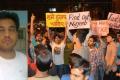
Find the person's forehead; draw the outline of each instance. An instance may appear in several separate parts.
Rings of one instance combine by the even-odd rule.
[[[71,73],[77,74],[82,73],[79,71],[83,70],[78,68],[73,68],[72,70],[71,68]]]
[[[55,38],[60,39],[57,35]]]
[[[112,38],[112,36],[108,35],[107,38]]]
[[[38,33],[37,36],[38,36],[42,35]]]
[[[90,37],[88,40],[91,41],[92,40],[93,42],[93,38]]]
[[[4,18],[6,19],[0,19],[0,26],[4,27],[15,26],[16,26],[14,21],[12,19],[8,19]]]

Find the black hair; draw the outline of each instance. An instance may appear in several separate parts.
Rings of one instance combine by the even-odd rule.
[[[35,34],[35,39],[39,33],[41,36],[41,34],[42,33],[37,31]]]
[[[13,12],[4,11],[0,11],[0,20],[3,19],[9,19],[13,20],[16,26],[16,31],[20,30],[19,29],[19,18],[17,14]]]
[[[78,31],[77,29],[76,37],[78,37],[80,42],[83,43],[85,39],[87,34],[88,34],[88,29],[79,29]]]
[[[39,55],[41,50],[43,50],[47,49],[44,45],[40,44],[39,43],[36,47],[35,45],[35,49],[34,49],[36,57],[38,55]]]
[[[73,54],[70,54],[69,59],[69,63],[72,69],[73,68],[77,68],[82,67],[84,71],[83,74],[85,74],[89,72],[89,67],[90,69],[89,62],[84,59],[79,55],[75,53],[71,53]]]
[[[57,37],[60,39],[63,37],[61,36],[57,33],[54,35],[54,39]]]
[[[88,38],[93,38],[94,43],[95,42],[99,42],[99,39],[97,35],[92,35]]]
[[[71,55],[70,53],[69,62],[71,66],[71,68],[76,68],[81,67],[79,66],[88,67],[89,66],[89,62],[88,62],[79,55],[75,53],[72,53]]]
[[[110,33],[108,34],[107,35],[107,36],[111,36],[112,38],[116,38],[115,34]]]
[[[52,62],[52,56],[50,51],[44,48],[42,49],[40,49],[36,58],[36,65],[38,69],[39,70],[43,72],[49,70],[50,68],[50,66]]]

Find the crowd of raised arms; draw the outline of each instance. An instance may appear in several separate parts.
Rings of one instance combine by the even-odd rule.
[[[96,34],[98,35],[93,34],[91,28],[89,29],[83,29],[69,30],[67,26],[66,26],[63,28],[52,28],[37,26],[35,24],[35,19],[36,19],[35,15],[32,14],[31,18],[31,22],[29,27],[29,31],[30,31],[28,35],[29,35],[28,54],[28,74],[29,80],[120,80],[120,35],[112,33],[111,34],[112,28],[111,28],[109,32],[106,36],[102,36],[101,34]],[[68,62],[68,64],[65,64],[64,59],[67,53],[70,56],[67,58]],[[72,44],[69,48],[65,46],[69,44]],[[66,54],[66,50],[69,50],[69,54],[68,51]]]

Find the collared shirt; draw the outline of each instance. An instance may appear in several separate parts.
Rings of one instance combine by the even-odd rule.
[[[108,66],[112,66],[115,62],[116,57],[117,53],[117,47],[115,43],[114,42],[109,44],[108,44],[105,58],[106,64]]]

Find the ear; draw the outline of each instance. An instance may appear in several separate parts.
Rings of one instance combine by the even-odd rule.
[[[69,65],[70,70],[71,69],[71,65]]]
[[[116,39],[112,38],[113,41],[116,41],[114,40]]]
[[[53,65],[53,63],[51,61],[50,67],[54,66]]]
[[[85,74],[85,72],[82,68],[81,72],[84,74]]]

